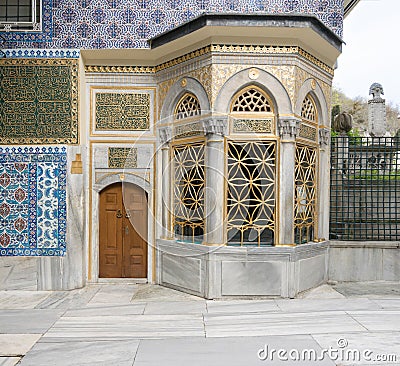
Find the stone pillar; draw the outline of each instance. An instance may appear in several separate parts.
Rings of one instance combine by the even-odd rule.
[[[161,194],[158,195],[161,205],[161,219],[162,231],[161,235],[163,239],[171,239],[173,236],[170,230],[171,226],[171,214],[170,210],[171,206],[171,193],[170,178],[171,180],[170,159],[169,154],[170,152],[169,143],[172,137],[172,132],[170,127],[164,127],[159,129],[159,135],[161,146],[161,158],[162,162],[161,171],[162,176],[161,189]]]
[[[206,157],[205,165],[206,169],[205,213],[205,225],[206,231],[204,239],[204,244],[209,245],[221,245],[226,244],[226,233],[224,219],[225,205],[226,207],[225,196],[225,162],[226,160],[224,148],[224,137],[226,133],[227,125],[227,117],[214,117],[203,121],[204,132],[207,136]]]
[[[320,147],[319,168],[319,175],[318,192],[319,192],[317,213],[318,215],[318,238],[322,240],[324,239],[329,240],[329,219],[330,211],[329,213],[330,201],[330,148],[329,150],[330,142],[330,129],[325,127],[319,129],[319,143]]]
[[[373,95],[373,99],[368,101],[368,131],[371,136],[380,137],[384,137],[387,131],[386,114],[385,99],[381,98],[381,94],[384,94],[382,85],[375,83],[371,85],[369,93]]]
[[[280,177],[279,181],[280,187],[276,189],[279,193],[279,216],[278,245],[294,245],[294,190],[295,156],[295,141],[301,122],[299,119],[292,117],[284,117],[279,119],[278,124],[279,134],[281,138],[280,157]]]

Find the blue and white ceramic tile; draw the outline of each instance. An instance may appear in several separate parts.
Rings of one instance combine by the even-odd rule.
[[[261,13],[265,14],[286,13],[314,15],[330,28],[338,35],[342,37],[343,15],[343,0],[62,0],[43,0],[43,32],[1,32],[3,43],[0,47],[6,49],[21,48],[44,49],[79,49],[118,48],[147,48],[149,39],[165,31],[177,26],[206,12],[243,13]],[[35,55],[29,57],[39,57]]]
[[[22,148],[10,147],[0,147],[0,256],[57,256],[64,255],[66,250],[66,149],[55,147],[26,147]]]

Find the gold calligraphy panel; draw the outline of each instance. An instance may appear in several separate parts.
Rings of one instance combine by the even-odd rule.
[[[112,169],[135,168],[137,167],[137,148],[128,148],[110,147],[108,150],[108,167]]]
[[[121,93],[117,92],[107,93],[103,93],[97,92],[95,95],[95,128],[102,131],[107,130],[121,131],[148,130],[150,127],[150,94],[146,93]]]
[[[77,89],[78,73],[78,61],[70,59],[6,59],[0,61],[0,143],[5,144],[73,144],[78,143],[78,93]]]

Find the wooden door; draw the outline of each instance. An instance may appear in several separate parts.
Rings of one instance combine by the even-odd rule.
[[[130,277],[133,278],[147,278],[147,201],[145,192],[140,188],[132,184],[124,183],[116,183],[104,189],[100,194],[99,235],[99,277],[112,278]]]

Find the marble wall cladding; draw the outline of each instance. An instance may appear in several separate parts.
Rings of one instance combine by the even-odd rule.
[[[67,160],[65,147],[0,147],[0,256],[59,256],[65,254],[66,246],[66,192]]]
[[[42,32],[10,32],[0,31],[3,38],[2,48],[28,48],[77,49],[128,48],[147,48],[149,39],[161,33],[178,26],[204,13],[225,13],[250,14],[254,13],[269,14],[306,14],[316,16],[338,35],[342,37],[343,17],[343,0],[169,0],[65,0],[43,0]]]

